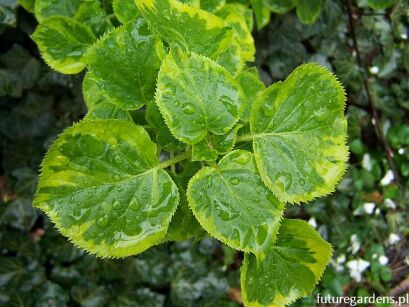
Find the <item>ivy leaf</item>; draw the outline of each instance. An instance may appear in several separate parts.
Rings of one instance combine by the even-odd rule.
[[[243,93],[235,80],[226,70],[210,59],[203,56],[185,52],[178,48],[173,48],[163,62],[158,79],[156,98],[156,102],[172,134],[178,139],[189,144],[196,144],[205,138],[208,132],[218,135],[224,134],[230,131],[237,121],[244,107]]]
[[[90,28],[97,37],[101,36],[103,34],[113,27],[111,22],[105,11],[101,6],[100,2],[95,0],[96,1],[90,1],[84,2],[79,6],[77,11],[75,15],[74,14],[74,19],[90,27]]]
[[[85,120],[66,130],[51,147],[42,165],[41,177],[34,205],[44,211],[55,224],[59,231],[66,236],[77,246],[103,257],[122,257],[142,252],[162,240],[165,235],[172,216],[175,212],[179,197],[177,187],[166,172],[158,168],[157,149],[144,129],[129,122],[116,120]]]
[[[243,299],[245,305],[252,306],[284,306],[294,301],[299,297],[306,296],[310,294],[321,277],[330,259],[332,251],[331,245],[322,239],[316,231],[306,222],[299,220],[294,220],[284,219],[277,236],[277,240],[269,252],[264,259],[260,261],[253,254],[245,254],[243,265],[241,271],[241,284]]]
[[[41,23],[46,19],[50,17],[57,16],[73,17],[75,13],[80,5],[82,1],[80,0],[60,1],[62,0],[36,0],[34,8],[35,16],[40,23]]]
[[[241,118],[244,122],[248,122],[250,117],[251,110],[253,103],[258,97],[266,88],[263,82],[261,82],[258,76],[253,73],[249,72],[243,72],[238,74],[236,78],[241,86],[246,97],[246,107]]]
[[[296,0],[297,2],[297,10],[296,8],[297,15],[301,22],[305,24],[313,24],[319,16],[323,5],[323,0]]]
[[[263,183],[256,169],[254,158],[252,153],[240,150],[236,150],[225,156],[215,168],[204,167],[190,180],[187,194],[189,205],[198,221],[206,231],[219,240],[236,249],[262,256],[267,248],[275,241],[284,207]]]
[[[85,68],[86,64],[85,55],[89,48],[94,42],[96,38],[90,29],[77,21],[66,17],[56,16],[43,21],[32,35],[32,39],[36,42],[46,63],[59,72],[67,74],[74,74],[79,72]]]
[[[154,30],[165,40],[169,43],[175,43],[184,49],[192,51],[209,57],[216,60],[218,56],[229,48],[233,34],[232,28],[225,23],[222,19],[206,11],[186,5],[174,0],[136,0],[136,3],[141,13],[151,25]]]
[[[164,53],[163,45],[157,38],[152,35],[146,23],[142,18],[138,19],[118,28],[106,35],[94,45],[89,54],[89,68],[93,75],[98,87],[105,96],[109,98],[111,102],[116,104],[120,107],[128,110],[137,109],[144,105],[148,101],[154,98],[155,85],[157,76],[161,63],[161,59]]]
[[[227,4],[217,11],[216,15],[221,17],[224,21],[232,26],[234,31],[234,36],[237,40],[241,49],[241,55],[245,61],[253,61],[254,59],[255,51],[254,40],[251,33],[252,29],[248,28],[245,17],[249,9],[245,6],[238,3],[231,4]]]
[[[243,125],[238,125],[227,134],[225,135],[220,135],[208,134],[205,139],[196,144],[192,145],[192,161],[212,161],[217,159],[219,155],[226,154],[232,150],[235,144],[236,140],[237,132]]]
[[[113,7],[114,13],[117,19],[123,24],[127,23],[127,22],[135,19],[139,16],[139,12],[136,6],[135,1],[136,0],[114,0],[113,3]]]
[[[299,66],[283,83],[275,83],[263,93],[253,106],[250,118],[254,152],[260,174],[266,184],[281,201],[293,203],[306,202],[329,193],[333,191],[336,184],[345,172],[348,158],[348,150],[345,144],[346,140],[347,121],[344,116],[344,110],[345,96],[343,88],[333,75],[325,68],[316,64],[307,64]]]

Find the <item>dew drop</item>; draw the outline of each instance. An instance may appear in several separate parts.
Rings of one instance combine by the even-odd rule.
[[[260,198],[256,197],[254,197],[252,201],[255,203],[260,203]]]
[[[114,180],[118,181],[119,179],[120,181],[120,176],[119,175],[115,175],[114,178]]]
[[[240,164],[242,165],[247,164],[250,160],[250,155],[246,154],[243,154],[238,157],[237,157],[235,161]]]
[[[282,172],[281,172],[276,175],[275,180],[282,184],[284,189],[287,190],[291,187],[292,179],[292,178],[291,174]]]
[[[135,211],[137,211],[139,208],[139,204],[137,200],[138,199],[133,198],[130,203],[129,206],[129,208]]]
[[[302,186],[306,185],[305,184],[305,180],[301,178],[299,181],[299,184]]]
[[[116,201],[115,201],[113,205],[113,208],[116,209],[116,210],[121,208],[121,206],[120,202]]]
[[[230,179],[231,184],[236,185],[237,185],[241,182],[240,181],[238,178],[234,177]]]
[[[115,161],[117,164],[121,164],[122,163],[122,159],[118,156],[116,156],[115,159]]]
[[[274,115],[274,105],[269,103],[268,104],[264,104],[262,108],[262,109],[264,116],[269,117],[273,115]]]
[[[191,114],[195,113],[196,109],[196,108],[193,104],[189,103],[185,103],[182,107],[183,112],[186,114]]]
[[[97,219],[97,225],[100,227],[106,227],[108,224],[108,216],[106,215],[103,216]]]

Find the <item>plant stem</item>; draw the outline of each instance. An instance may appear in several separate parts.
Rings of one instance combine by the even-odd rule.
[[[255,138],[254,137],[253,135],[241,135],[243,136],[238,136],[236,139],[236,143],[241,142],[251,141]]]
[[[174,157],[168,160],[164,161],[158,165],[158,169],[163,169],[171,166],[177,163],[190,158],[191,154],[190,150],[180,155]]]

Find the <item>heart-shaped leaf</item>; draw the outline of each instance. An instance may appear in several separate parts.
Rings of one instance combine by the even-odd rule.
[[[122,257],[142,252],[162,240],[165,235],[172,216],[176,209],[179,198],[178,189],[170,177],[165,171],[158,168],[157,149],[144,129],[129,122],[117,120],[85,120],[65,131],[51,147],[43,163],[40,182],[34,204],[48,215],[62,234],[66,236],[76,245],[102,257]]]
[[[211,168],[207,167],[203,168],[190,180],[187,194],[189,205],[202,227],[213,236],[228,245],[240,250],[253,253],[263,257],[265,251],[275,240],[283,212],[284,204],[279,202],[276,198],[263,183],[256,169],[254,158],[252,153],[240,150],[236,150],[225,156],[217,166]]]
[[[225,69],[209,58],[192,53],[182,51],[180,48],[173,48],[164,60],[159,74],[156,95],[156,102],[170,130],[177,139],[189,144],[196,144],[205,138],[208,132],[218,135],[227,134],[238,120],[244,107],[244,100],[241,88],[231,75]]]
[[[89,66],[98,87],[112,103],[116,103],[119,107],[130,110],[139,108],[154,98],[155,85],[157,77],[164,51],[162,43],[152,34],[143,18],[138,19],[118,28],[104,36],[90,51],[89,58]]]
[[[284,306],[291,303],[300,297],[306,296],[310,294],[321,277],[331,257],[331,245],[322,239],[316,231],[306,222],[299,220],[294,220],[284,219],[277,235],[277,240],[263,260],[257,259],[255,255],[245,253],[243,265],[241,271],[241,284],[243,299],[246,306]]]
[[[325,68],[316,64],[307,64],[299,67],[289,76],[285,82],[274,84],[265,91],[253,105],[250,120],[254,151],[260,175],[266,184],[281,201],[293,203],[305,202],[334,191],[335,186],[345,172],[348,153],[346,142],[347,122],[344,116],[345,93],[342,87],[333,75]]]

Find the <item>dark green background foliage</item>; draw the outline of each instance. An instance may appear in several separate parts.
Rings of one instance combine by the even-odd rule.
[[[13,306],[136,306],[237,306],[240,300],[239,273],[242,256],[209,237],[197,242],[190,241],[160,245],[138,256],[120,260],[100,260],[75,248],[53,228],[46,216],[31,206],[40,162],[50,144],[63,129],[81,118],[86,112],[81,94],[82,75],[68,76],[51,71],[42,61],[34,44],[29,37],[36,26],[36,20],[13,0],[0,1],[0,141],[2,162],[0,168],[0,305]],[[284,15],[274,15],[266,28],[254,33],[257,44],[257,65],[264,81],[268,84],[285,77],[299,64],[310,61],[318,62],[331,68],[345,86],[348,96],[349,143],[351,150],[349,171],[334,194],[305,206],[289,206],[286,215],[316,222],[319,233],[334,246],[334,256],[316,293],[337,295],[398,294],[408,290],[408,235],[409,121],[409,7],[406,1],[381,1],[393,6],[385,9],[374,7],[377,1],[359,0],[351,3],[349,11],[346,1],[327,0],[317,22],[311,26],[302,25],[293,11]],[[371,263],[363,273],[362,281],[358,282],[351,278],[347,262],[359,258]],[[384,177],[391,169],[398,179],[389,183]],[[298,301],[297,306],[312,306],[312,298]],[[382,266],[379,258],[382,254],[389,258],[388,264]],[[393,243],[394,234],[401,238]]]

